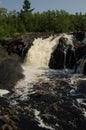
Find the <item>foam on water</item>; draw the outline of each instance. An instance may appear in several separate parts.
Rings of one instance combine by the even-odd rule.
[[[15,89],[16,94],[20,96],[22,100],[27,98],[28,93],[33,93],[33,84],[34,84],[40,80],[48,80],[50,75],[52,77],[60,73],[64,73],[62,74],[68,73],[68,71],[66,69],[62,71],[59,70],[59,71],[49,69],[48,65],[51,55],[51,54],[54,50],[58,44],[59,43],[59,39],[62,37],[64,37],[68,39],[67,42],[67,44],[69,44],[73,45],[72,40],[72,35],[62,34],[58,35],[60,36],[50,36],[50,37],[45,39],[39,38],[35,39],[33,43],[33,45],[28,52],[24,63],[22,66],[23,70],[24,70],[23,75],[24,73],[25,77],[23,80],[21,80],[16,84]]]
[[[1,97],[9,93],[9,91],[4,89],[0,89],[0,97]]]
[[[80,75],[73,75],[72,72],[67,69],[61,70],[54,70],[49,69],[48,65],[50,58],[51,54],[54,50],[58,44],[58,41],[60,37],[64,36],[64,37],[69,39],[67,44],[71,44],[72,46],[72,36],[70,35],[62,34],[55,38],[52,36],[46,39],[39,38],[34,40],[33,45],[28,52],[26,57],[25,62],[22,66],[23,70],[24,70],[23,73],[25,75],[24,79],[21,80],[17,82],[17,83],[14,90],[15,94],[10,97],[10,104],[13,105],[18,105],[18,103],[16,99],[24,101],[27,100],[29,94],[31,94],[35,93],[33,89],[33,85],[40,80],[42,80],[42,82],[46,80],[50,80],[52,78],[62,74],[63,75],[67,75],[70,77],[64,78],[65,81],[68,78],[69,81],[71,86],[75,88],[75,84],[78,80],[82,79],[82,76]],[[38,121],[40,127],[46,128],[52,130],[54,130],[55,129],[47,125],[43,121],[40,116],[40,111],[39,111],[35,109],[34,112],[35,117],[36,121]],[[77,99],[77,103],[79,104],[82,103],[82,99]],[[83,109],[79,108],[78,107],[75,103],[72,105],[78,109],[82,110]],[[84,109],[83,114],[84,112],[84,116],[86,116],[86,112]],[[73,90],[69,93],[73,93],[75,91]],[[83,80],[86,80],[86,78],[83,78]],[[59,125],[57,124],[56,124],[57,126]]]
[[[33,45],[29,51],[28,51],[25,63],[25,67],[26,65],[31,66],[37,67],[35,66],[40,67],[44,67],[48,66],[49,61],[51,54],[53,50],[53,47],[58,44],[58,40],[60,36],[59,37],[52,40],[53,37],[52,36],[46,39],[39,38],[34,40]]]
[[[40,115],[40,111],[39,111],[35,109],[34,111],[36,120],[39,122],[39,125],[37,125],[43,128],[45,128],[50,130],[54,130],[55,129],[45,124],[44,123],[40,116],[38,115]]]

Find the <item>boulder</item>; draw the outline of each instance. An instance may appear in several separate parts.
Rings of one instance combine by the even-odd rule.
[[[24,76],[22,73],[23,71],[21,67],[20,63],[15,60],[11,58],[5,58],[7,59],[3,59],[0,63],[0,88],[4,89],[8,89],[8,90],[13,88],[13,87],[16,83],[17,81],[25,77]]]
[[[75,50],[73,49],[73,45],[72,44],[68,44],[67,41],[67,39],[63,37],[62,36],[59,40],[59,43],[54,51],[51,55],[51,57],[49,63],[49,67],[55,69],[64,69],[64,67],[72,69],[74,66],[76,62]]]
[[[66,66],[65,64],[66,68],[73,69],[75,65],[76,61],[76,59],[75,50],[71,48],[73,47],[70,45],[69,46],[66,53],[66,64],[65,62]]]
[[[75,52],[75,56],[76,54],[77,61],[82,58],[86,55],[86,44],[81,43],[77,48],[76,46]]]
[[[85,56],[76,62],[75,69],[76,74],[77,73],[81,73],[86,75],[86,54]]]
[[[77,87],[76,93],[78,93],[85,94],[86,96],[86,81],[84,80],[82,80],[78,82]]]
[[[64,67],[64,51],[59,47],[57,47],[51,55],[51,57],[49,63],[49,67],[53,69],[63,69]]]
[[[77,31],[74,35],[78,41],[83,41],[83,40],[85,37],[85,32],[83,31]]]

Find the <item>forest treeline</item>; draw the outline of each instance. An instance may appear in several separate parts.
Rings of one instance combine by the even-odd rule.
[[[8,12],[6,8],[0,8],[0,37],[12,35],[18,33],[35,32],[56,32],[54,33],[63,32],[67,32],[79,30],[86,30],[86,14],[82,14],[80,11],[80,13],[70,14],[64,10],[50,10],[42,12],[43,13],[37,12],[33,13],[33,10],[35,9],[31,9],[31,2],[30,4],[29,0],[24,0],[22,8],[19,12],[16,12],[15,10]]]

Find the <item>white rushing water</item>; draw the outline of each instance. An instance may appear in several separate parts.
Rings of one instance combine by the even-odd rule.
[[[56,74],[57,72],[53,70],[49,69],[48,65],[51,55],[51,54],[54,50],[58,44],[59,43],[59,39],[62,37],[69,39],[67,40],[67,44],[71,44],[73,47],[72,40],[73,36],[72,35],[62,34],[58,35],[60,36],[50,36],[50,37],[45,39],[39,38],[35,39],[33,43],[33,45],[28,52],[24,63],[22,66],[24,71],[23,73],[25,76],[26,77],[22,80],[21,80],[16,84],[15,89],[16,93],[22,97],[20,98],[26,99],[28,92],[30,93],[34,91],[32,91],[33,85],[33,84],[39,80],[47,80],[47,78],[43,75],[46,73],[50,73],[48,72],[52,73],[53,76],[54,72]]]
[[[54,50],[58,44],[59,40],[59,38],[63,36],[63,37],[68,39],[67,42],[67,44],[71,44],[73,47],[72,39],[72,35],[62,34],[61,35],[54,37],[55,36],[50,36],[50,37],[45,39],[39,38],[34,40],[33,45],[29,51],[28,52],[25,63],[24,65],[27,66],[25,65],[32,66],[37,67],[35,66],[40,67],[48,67],[49,59],[50,61],[51,54]]]
[[[18,81],[15,87],[15,92],[13,96],[16,97],[14,98],[12,97],[11,101],[11,105],[18,105],[18,103],[16,99],[17,97],[19,101],[20,100],[23,100],[21,101],[27,100],[29,94],[36,93],[33,90],[33,85],[37,82],[41,80],[43,81],[48,80],[50,76],[51,78],[54,76],[55,76],[60,73],[64,75],[66,73],[70,75],[70,73],[67,69],[61,70],[54,70],[49,69],[48,65],[51,55],[51,54],[54,50],[58,44],[59,42],[59,38],[63,36],[63,37],[68,39],[67,43],[69,46],[69,44],[73,46],[72,40],[73,36],[72,35],[62,34],[58,36],[50,36],[50,37],[45,39],[39,38],[35,39],[33,43],[33,45],[28,52],[24,63],[22,66],[23,70],[24,70],[23,73],[25,76],[26,77],[22,80]],[[46,128],[51,130],[55,130],[50,126],[49,126],[43,122],[43,121],[40,116],[40,111],[39,111],[35,109],[34,112],[35,118],[38,122],[40,127]],[[78,79],[77,76],[72,77],[72,75],[69,81],[71,86],[75,85],[74,84],[77,80]],[[86,111],[84,111],[85,116],[86,115]],[[70,92],[73,93],[73,91]],[[80,102],[80,100],[77,101]],[[59,125],[57,124],[56,124],[57,126]],[[66,56],[66,51],[65,54]]]
[[[33,43],[33,45],[29,51],[28,52],[24,66],[25,64],[25,66],[28,65],[26,66],[41,67],[48,67],[49,60],[52,52],[54,49],[55,45],[59,44],[58,43],[58,39],[61,37],[59,35],[57,38],[53,39],[53,36],[52,36],[48,38],[43,40],[42,38],[35,39]]]
[[[0,89],[0,97],[1,97],[9,93],[9,91],[4,89]]]
[[[39,125],[37,125],[43,128],[45,128],[51,130],[55,130],[55,129],[45,124],[44,123],[40,116],[39,117],[40,113],[39,111],[35,109],[34,111],[36,120],[39,122]]]

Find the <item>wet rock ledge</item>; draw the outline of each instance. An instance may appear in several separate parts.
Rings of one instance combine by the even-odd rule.
[[[13,53],[18,55],[23,58],[24,58],[27,52],[33,44],[34,39],[37,38],[41,38],[39,37],[46,38],[48,37],[52,34],[53,36],[53,33],[37,33],[39,32],[35,33],[29,33],[15,36],[11,37],[6,37],[0,40],[1,47],[2,45],[8,53],[9,55]]]

